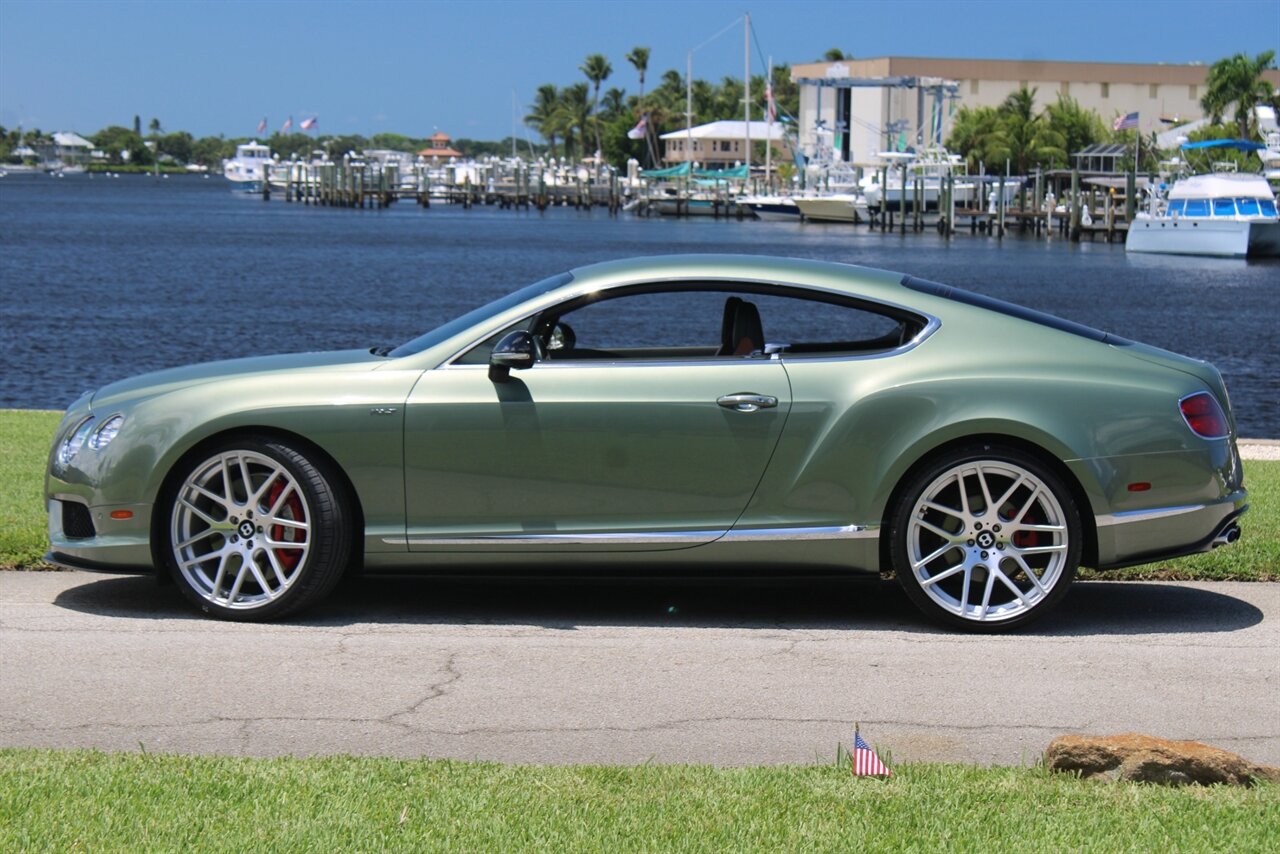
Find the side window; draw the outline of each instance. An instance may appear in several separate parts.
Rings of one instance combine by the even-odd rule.
[[[614,358],[666,358],[716,356],[721,344],[721,324],[726,294],[708,291],[682,290],[663,292],[630,294],[581,305],[559,317],[560,325],[568,327],[573,346],[549,351],[551,358],[589,359]]]
[[[1234,217],[1236,212],[1234,199],[1230,198],[1215,198],[1213,201],[1213,211],[1215,217]]]
[[[633,294],[592,302],[539,321],[534,333],[558,339],[546,351],[551,360],[759,358],[780,354],[783,358],[876,352],[895,348],[919,331],[923,319],[885,313],[835,299],[787,296],[768,292],[712,290],[708,287]]]
[[[1167,213],[1172,216],[1184,214],[1185,200],[1180,199],[1170,200],[1168,204]]]
[[[758,294],[750,296],[759,309],[768,351],[781,353],[783,357],[871,352],[895,348],[917,332],[919,324],[846,303]]]
[[[1255,216],[1259,215],[1259,199],[1248,197],[1241,197],[1236,200],[1237,207],[1241,215],[1250,216]]]
[[[1209,216],[1209,201],[1206,199],[1188,199],[1186,202],[1186,216]]]

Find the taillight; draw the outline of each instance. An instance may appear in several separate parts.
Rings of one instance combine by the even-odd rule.
[[[1201,437],[1213,439],[1226,437],[1229,433],[1227,418],[1216,398],[1208,392],[1199,392],[1182,399],[1179,403],[1181,413],[1191,430]]]

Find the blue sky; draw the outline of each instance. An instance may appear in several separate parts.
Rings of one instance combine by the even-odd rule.
[[[778,63],[811,62],[832,46],[861,57],[888,55],[1183,63],[1212,61],[1233,53],[1280,49],[1280,0],[1016,0],[780,2],[706,0],[583,2],[387,1],[207,0],[0,0],[0,125],[94,132],[109,124],[129,125],[134,115],[197,134],[251,135],[264,115],[274,130],[288,117],[318,116],[321,132],[370,134],[386,130],[424,137],[437,128],[459,138],[500,139],[512,131],[513,97],[521,117],[540,83],[568,84],[582,79],[578,67],[589,52],[608,55],[615,71],[605,85],[637,91],[636,75],[623,56],[637,44],[651,47],[650,80],[670,68],[684,69],[685,55],[749,11],[761,49]],[[694,76],[715,80],[743,74],[743,30],[738,24],[694,53]],[[763,71],[753,56],[753,74]]]

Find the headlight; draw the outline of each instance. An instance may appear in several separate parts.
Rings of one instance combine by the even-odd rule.
[[[95,450],[103,450],[116,437],[123,423],[124,416],[118,414],[106,420],[97,430],[93,432],[88,441],[89,447]]]
[[[75,457],[87,439],[94,424],[94,416],[89,416],[77,426],[59,448],[58,461],[64,466],[69,464]]]

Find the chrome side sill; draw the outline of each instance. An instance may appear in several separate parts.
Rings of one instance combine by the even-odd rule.
[[[677,544],[699,544],[715,542],[762,541],[806,541],[875,538],[879,535],[878,526],[849,525],[833,527],[805,527],[733,530],[726,531],[636,532],[613,532],[566,534],[501,534],[467,537],[385,537],[381,540],[388,545],[431,546],[536,545],[546,546],[603,544],[616,545]]]

